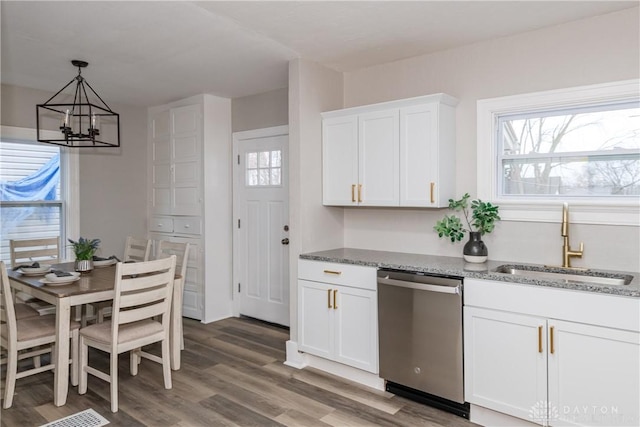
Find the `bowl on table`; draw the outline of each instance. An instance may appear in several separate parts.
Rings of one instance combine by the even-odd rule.
[[[71,282],[76,280],[80,277],[80,273],[76,272],[68,272],[67,275],[59,275],[54,272],[45,275],[46,282],[55,283],[64,283]]]
[[[47,264],[39,264],[39,266],[38,267],[28,266],[23,266],[18,270],[23,274],[28,276],[31,275],[43,275],[51,270],[51,265]]]

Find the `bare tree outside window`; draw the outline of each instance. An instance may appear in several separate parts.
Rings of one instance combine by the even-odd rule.
[[[559,111],[548,111],[499,117],[499,135],[502,145],[499,156],[502,167],[502,195],[510,195],[580,197],[619,197],[640,195],[640,109],[637,105],[623,104]]]

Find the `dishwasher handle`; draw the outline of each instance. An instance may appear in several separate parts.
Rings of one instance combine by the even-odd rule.
[[[391,279],[387,277],[378,277],[378,283],[380,284],[413,289],[433,292],[453,294],[460,294],[460,285],[456,286],[447,286],[437,285],[422,283],[413,282]]]

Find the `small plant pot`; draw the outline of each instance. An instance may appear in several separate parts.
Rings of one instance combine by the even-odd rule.
[[[76,260],[75,263],[75,271],[80,273],[92,271],[94,267],[93,262],[93,260]]]
[[[464,260],[470,263],[483,263],[487,261],[488,255],[488,250],[485,244],[481,239],[481,232],[469,232],[469,241],[464,245],[463,252],[463,256]]]

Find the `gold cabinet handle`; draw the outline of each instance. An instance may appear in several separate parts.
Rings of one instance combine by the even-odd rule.
[[[352,184],[351,188],[351,192],[352,202],[356,202],[355,197],[355,184]]]
[[[362,184],[359,184],[358,187],[358,202],[361,203],[362,203]]]
[[[543,351],[543,343],[542,336],[543,326],[539,326],[538,329],[538,349],[539,353],[542,353]]]
[[[434,194],[435,183],[433,182],[431,182],[430,185],[430,201],[431,203],[435,203]]]
[[[333,305],[334,310],[338,308],[337,303],[336,297],[337,295],[338,290],[336,289],[337,290],[333,290]]]
[[[327,290],[328,294],[328,300],[327,298],[328,308],[330,309],[332,308],[331,303],[331,289],[329,289]]]
[[[341,271],[325,270],[324,269],[324,273],[327,274],[337,275],[341,275],[342,272]]]
[[[553,354],[554,354],[554,328],[552,325],[550,328],[550,353]]]

